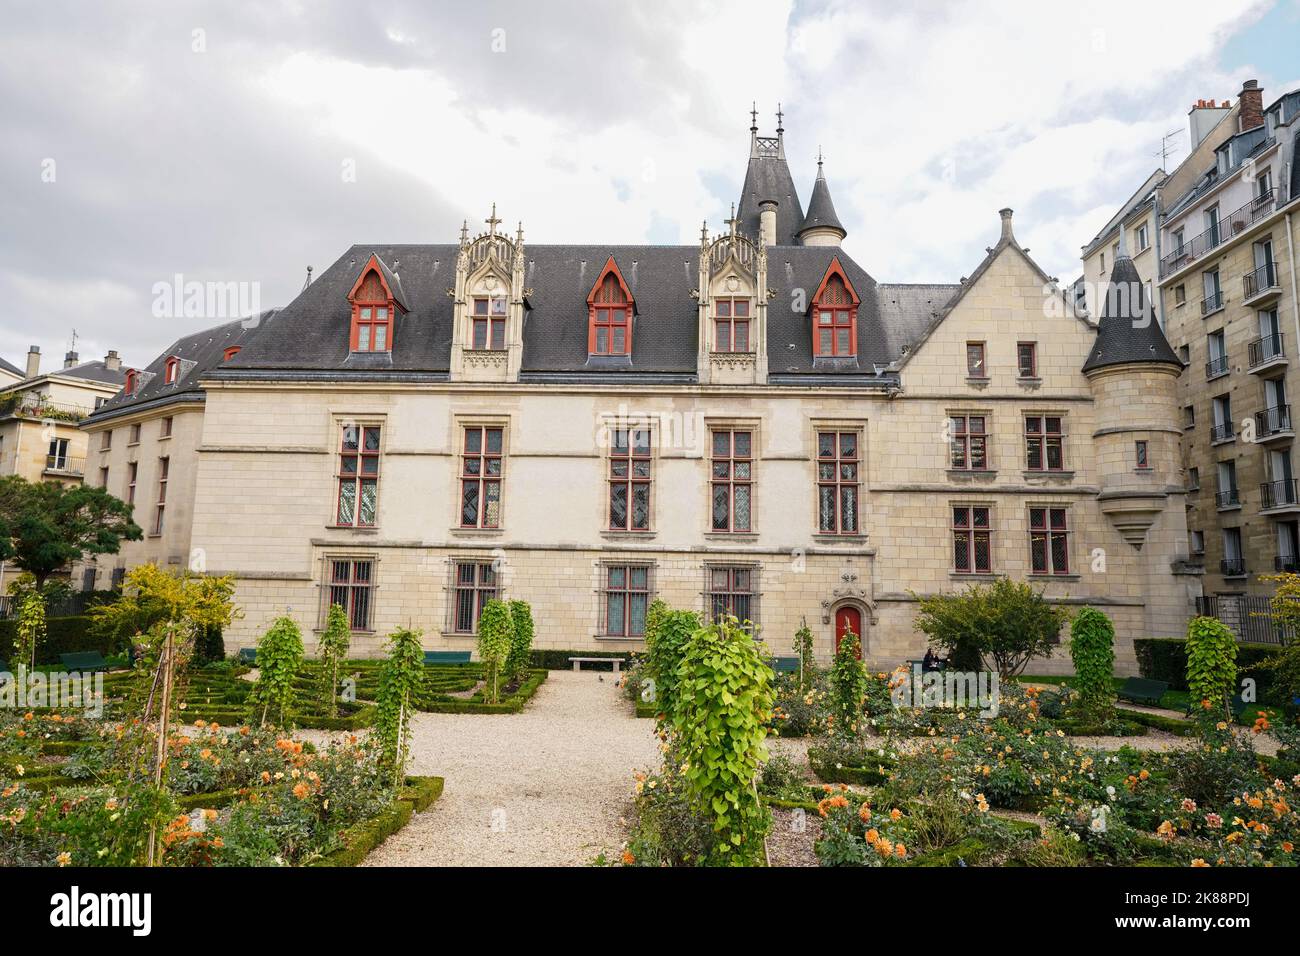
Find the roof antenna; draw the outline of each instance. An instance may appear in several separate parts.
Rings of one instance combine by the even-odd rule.
[[[306,289],[311,284],[312,280],[313,267],[309,264],[306,268],[306,276],[304,284],[301,291]]]

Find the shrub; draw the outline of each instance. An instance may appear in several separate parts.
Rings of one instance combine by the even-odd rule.
[[[1114,628],[1108,617],[1095,609],[1084,607],[1072,621],[1070,651],[1075,671],[1071,686],[1080,693],[1078,707],[1082,716],[1091,720],[1105,720],[1112,713],[1115,697],[1113,680],[1114,664]]]
[[[214,624],[209,624],[199,629],[195,638],[194,662],[200,666],[225,660],[225,650],[222,626]]]
[[[927,636],[931,645],[946,650],[950,658],[956,653],[980,655],[981,660],[991,657],[1001,678],[1006,680],[1020,674],[1033,658],[1049,656],[1067,617],[1065,611],[1051,605],[1040,590],[1036,591],[1026,583],[1003,578],[988,586],[972,585],[963,593],[922,598],[914,594],[921,606],[914,625]]]
[[[488,702],[494,704],[499,701],[499,686],[501,673],[513,647],[513,627],[510,612],[506,604],[494,598],[485,603],[479,620],[478,650],[484,669]]]
[[[859,654],[859,637],[848,631],[841,639],[831,666],[829,677],[833,732],[844,736],[856,736],[863,711],[867,690],[867,676]]]
[[[1237,649],[1235,636],[1227,626],[1215,618],[1201,616],[1193,619],[1188,624],[1187,653],[1187,684],[1194,705],[1200,701],[1206,712],[1216,717],[1229,716],[1228,702],[1233,693],[1237,674],[1236,662]],[[1194,710],[1199,714],[1202,708],[1198,707]]]
[[[675,705],[674,697],[682,659],[694,633],[700,628],[699,618],[694,612],[673,610],[664,605],[658,609],[656,625],[652,631],[647,627],[646,678],[653,682],[650,686],[652,701],[659,704],[662,713],[671,713]]]
[[[423,686],[424,677],[423,652],[420,632],[407,629],[399,629],[389,637],[389,654],[381,669],[374,734],[382,753],[382,764],[392,772],[393,785],[397,786],[404,777],[406,760],[409,748],[410,720],[413,699]]]
[[[35,665],[38,647],[44,640],[46,635],[45,597],[37,590],[33,589],[22,595],[18,615],[16,640],[14,646],[15,661],[31,668]]]
[[[513,681],[521,680],[529,666],[534,635],[534,624],[529,603],[521,600],[509,601],[509,609],[513,628],[510,651],[505,666],[507,677]]]
[[[275,725],[287,726],[295,696],[295,677],[303,662],[304,652],[300,629],[292,618],[282,616],[274,621],[271,627],[258,643],[257,652],[258,678],[249,697],[252,708],[253,719],[265,726],[269,720]]]
[[[318,642],[318,653],[320,660],[320,693],[325,702],[327,716],[336,717],[338,713],[338,673],[341,662],[346,660],[350,645],[351,628],[346,613],[340,604],[332,603],[327,614],[326,626]]]
[[[804,620],[794,637],[792,648],[799,660],[798,684],[801,690],[805,687],[809,680],[815,678],[816,668],[813,646],[813,633]]]

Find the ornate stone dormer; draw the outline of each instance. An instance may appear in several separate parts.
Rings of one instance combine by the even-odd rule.
[[[737,219],[733,208],[727,232],[710,242],[706,227],[702,230],[699,269],[699,335],[698,372],[701,383],[726,384],[765,384],[767,379],[766,321],[768,300],[766,247],[737,232]]]
[[[523,285],[526,267],[522,223],[513,240],[497,230],[501,222],[494,203],[491,214],[485,221],[489,229],[470,240],[467,223],[462,228],[456,263],[455,286],[449,292],[454,301],[450,376],[453,381],[505,382],[518,380],[522,354],[526,291]]]

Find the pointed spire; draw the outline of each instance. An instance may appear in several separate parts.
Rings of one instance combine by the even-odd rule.
[[[798,231],[798,238],[803,245],[839,245],[847,234],[837,215],[831,198],[827,181],[825,177],[822,152],[819,147],[817,165],[818,169],[807,212]]]
[[[460,236],[460,245],[464,246],[468,244],[469,238],[467,219],[463,220]]]
[[[1109,366],[1136,363],[1161,364],[1175,366],[1181,370],[1183,364],[1169,344],[1146,297],[1145,287],[1127,250],[1123,231],[1121,227],[1120,250],[1112,268],[1105,290],[1095,343],[1082,369],[1085,374]]]
[[[493,201],[491,216],[484,220],[489,227],[489,235],[496,235],[496,227],[503,221],[496,215],[496,205]]]
[[[784,132],[783,121],[783,113],[781,103],[778,101],[778,108],[776,113],[777,123],[776,131],[778,135],[778,138],[782,137]]]
[[[750,129],[751,133],[756,135],[758,131],[757,120],[757,112],[756,101],[752,101],[751,114],[751,125]]]

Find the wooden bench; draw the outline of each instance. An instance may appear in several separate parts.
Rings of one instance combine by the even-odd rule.
[[[1135,677],[1128,677],[1117,693],[1119,698],[1136,703],[1158,706],[1161,698],[1170,687],[1167,682]]]
[[[798,673],[800,664],[798,657],[775,657],[770,660],[770,665],[773,671],[777,673]]]
[[[255,648],[246,647],[239,650],[238,659],[241,663],[245,663],[251,665],[256,663],[257,649]]]
[[[100,653],[95,651],[77,652],[60,654],[60,661],[68,672],[79,671],[91,672],[106,671],[109,667],[108,663]]]
[[[471,651],[424,651],[424,661],[425,665],[444,664],[453,664],[457,665],[468,664],[471,659]]]
[[[569,661],[573,664],[572,668],[574,672],[580,672],[582,663],[596,663],[603,664],[607,663],[612,664],[613,673],[619,674],[622,660],[616,657],[588,657],[570,656]]]

